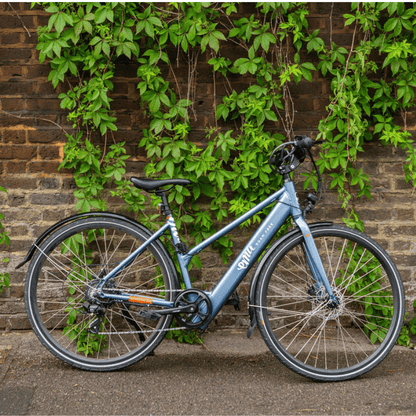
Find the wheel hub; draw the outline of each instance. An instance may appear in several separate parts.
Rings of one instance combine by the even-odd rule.
[[[328,294],[324,285],[321,285],[317,288],[308,284],[307,291],[309,295],[308,300],[312,303],[313,309],[320,308],[318,315],[319,316],[324,319],[329,320],[335,319],[342,314],[344,307],[344,303],[343,296],[339,288],[332,288],[332,290],[337,302],[337,305],[334,301],[330,301]],[[326,307],[322,308],[322,303],[326,303]]]

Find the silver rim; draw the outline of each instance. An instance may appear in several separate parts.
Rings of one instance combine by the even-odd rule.
[[[104,307],[104,316],[100,324],[99,334],[95,335],[86,330],[97,319],[96,315],[85,314],[83,304],[94,289],[98,277],[108,272],[137,248],[145,238],[139,238],[137,230],[132,227],[111,222],[84,221],[81,225],[74,224],[61,230],[41,247],[29,274],[28,286],[30,293],[28,297],[28,309],[34,329],[55,355],[87,365],[96,366],[111,366],[137,359],[137,354],[145,355],[151,351],[169,325],[168,319],[151,320],[138,315],[143,306],[117,303]],[[114,279],[112,290],[122,290],[133,295],[144,295],[166,299],[171,299],[172,295],[170,276],[162,254],[153,246],[139,256]]]
[[[335,294],[339,300],[339,307],[331,309],[323,288],[316,287],[300,243],[286,252],[277,265],[269,264],[266,274],[271,273],[267,288],[263,282],[260,310],[262,319],[268,321],[269,325],[264,327],[271,342],[280,345],[283,357],[290,359],[292,364],[302,371],[314,375],[314,369],[327,375],[361,373],[372,367],[381,359],[384,351],[388,352],[394,343],[400,330],[400,325],[395,324],[401,314],[402,294],[399,289],[394,291],[386,271],[382,264],[388,261],[387,257],[368,241],[366,245],[379,255],[380,263],[369,250],[345,236],[341,237],[330,235],[319,237],[314,236],[321,258]],[[389,267],[390,278],[396,283],[398,278]]]

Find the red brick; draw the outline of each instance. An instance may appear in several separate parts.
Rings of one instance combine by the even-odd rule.
[[[29,65],[25,67],[25,74],[27,78],[32,79],[40,77],[41,78],[45,78],[44,82],[47,82],[48,75],[51,70],[50,66],[44,63],[42,64],[37,63],[36,65]]]
[[[14,61],[18,61],[24,63],[28,63],[33,56],[35,51],[31,49],[15,48],[9,49],[1,49],[1,58],[0,63],[8,63]],[[2,94],[10,94],[10,87],[7,89],[3,89],[5,87],[1,82],[0,85],[3,88]]]
[[[2,178],[1,182],[2,186],[9,190],[16,189],[18,189],[33,190],[37,188],[37,181],[35,178],[31,178],[15,176],[11,177],[12,176],[7,176],[3,178]]]
[[[4,143],[23,144],[26,142],[26,130],[6,129],[2,129],[4,130],[0,130],[0,137]]]
[[[34,122],[33,118],[31,117],[26,118],[22,118],[20,112],[16,112],[16,114],[7,114],[0,112],[0,127],[23,126],[33,126]]]
[[[56,124],[60,125],[60,116],[56,115],[49,115],[46,117],[37,117],[35,118],[35,122],[36,126],[45,126],[47,127],[56,126]]]
[[[12,174],[19,174],[26,173],[27,167],[27,163],[21,161],[17,162],[11,161],[7,161],[9,162],[4,162],[4,166],[7,173]]]
[[[38,35],[36,31],[37,30],[31,30],[29,31],[31,35],[29,38],[29,36],[26,32],[24,33],[23,42],[25,44],[29,44],[35,46],[35,48],[38,43]]]
[[[0,72],[2,76],[2,77],[7,78],[22,76],[23,72],[23,67],[20,65],[5,65],[0,68]]]
[[[0,23],[0,28],[3,29],[22,29],[23,31],[22,25],[22,21],[26,27],[30,28],[34,27],[33,20],[33,16],[20,16],[21,20],[14,14],[9,13],[1,16]]]
[[[42,112],[50,110],[61,111],[62,111],[61,107],[60,106],[60,100],[58,99],[50,100],[52,99],[29,99],[27,100],[26,101],[26,106],[27,110],[32,111],[37,111],[41,110]]]
[[[60,163],[61,162],[49,161],[30,161],[29,164],[28,169],[29,173],[37,173],[54,174],[58,174],[58,170]]]
[[[58,95],[51,83],[41,83],[38,88],[38,89],[37,93],[41,96],[56,96]]]
[[[58,146],[39,146],[39,157],[43,160],[53,160],[60,159],[60,147]]]
[[[29,160],[33,158],[36,154],[36,150],[37,150],[36,146],[18,145],[4,145],[0,147],[0,154],[3,159],[14,159]]]
[[[57,129],[53,129],[39,128],[40,129],[32,130],[28,131],[28,138],[29,142],[34,143],[46,143],[67,142],[66,138],[64,134],[61,130]]]
[[[1,44],[4,45],[17,44],[21,43],[22,37],[24,35],[18,32],[12,32],[10,33],[3,33],[1,36]]]

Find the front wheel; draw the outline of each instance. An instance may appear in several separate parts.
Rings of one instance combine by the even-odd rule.
[[[40,246],[30,265],[26,279],[25,296],[27,314],[35,333],[46,348],[60,359],[78,368],[95,371],[111,371],[133,364],[148,355],[158,346],[172,322],[172,315],[161,316],[149,313],[145,304],[106,300],[101,302],[94,293],[102,278],[137,249],[151,234],[148,230],[125,221],[103,217],[95,217],[75,221],[56,231]],[[102,290],[111,294],[125,293],[138,296],[156,297],[173,302],[179,288],[175,268],[164,246],[158,241],[152,243],[117,275],[106,283]]]
[[[264,265],[257,285],[255,301],[257,320],[262,336],[272,352],[281,362],[294,371],[310,378],[323,381],[337,381],[355,378],[372,369],[384,359],[396,342],[401,330],[405,306],[403,286],[398,272],[392,260],[382,248],[367,236],[349,228],[338,226],[322,226],[311,231],[338,305],[334,306],[327,296],[325,288],[316,283],[308,263],[303,236],[300,232],[275,248]]]

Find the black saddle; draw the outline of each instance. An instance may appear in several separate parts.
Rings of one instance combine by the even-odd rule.
[[[163,191],[163,187],[171,185],[171,187],[175,185],[179,185],[184,186],[191,184],[192,182],[188,180],[184,179],[178,179],[156,180],[144,178],[131,177],[131,181],[135,187],[144,190],[148,192],[156,191],[160,190]]]

